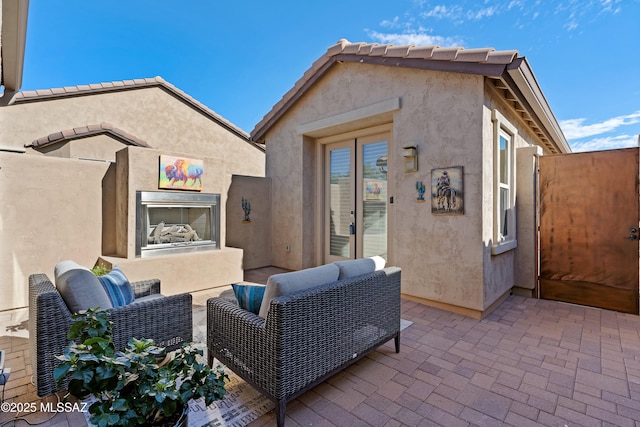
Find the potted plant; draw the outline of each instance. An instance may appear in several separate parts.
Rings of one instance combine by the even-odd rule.
[[[225,382],[229,378],[220,366],[214,369],[201,362],[202,350],[197,349],[191,344],[186,344],[167,357],[165,348],[156,347],[151,339],[131,339],[124,351],[116,351],[112,338],[112,323],[108,320],[105,310],[91,309],[76,315],[69,332],[70,343],[57,359],[63,362],[54,370],[54,378],[59,384],[68,377],[68,393],[79,399],[85,399],[92,396],[96,401],[89,406],[90,422],[98,426],[187,425],[188,401],[204,397],[207,406],[226,395]]]

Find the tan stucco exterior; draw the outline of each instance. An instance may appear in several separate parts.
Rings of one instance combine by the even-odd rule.
[[[516,283],[516,259],[535,259],[532,238],[505,253],[494,254],[494,126],[491,113],[497,109],[516,131],[515,149],[538,145],[540,141],[486,82],[482,75],[400,68],[346,62],[336,64],[308,89],[265,134],[267,153],[267,176],[272,179],[273,231],[273,265],[297,270],[324,262],[323,246],[316,243],[324,238],[321,218],[322,198],[317,196],[322,190],[322,151],[319,147],[320,138],[349,131],[349,137],[366,135],[372,127],[389,124],[390,138],[388,175],[389,195],[394,197],[394,203],[389,206],[389,263],[403,268],[402,289],[407,296],[476,316],[483,316],[514,287],[532,288],[534,283]],[[432,216],[429,204],[416,203],[415,181],[430,182],[431,169],[461,165],[464,169],[464,216]],[[419,171],[410,173],[403,172],[402,146],[418,147]],[[367,106],[382,105],[393,99],[398,99],[399,109],[368,117],[352,111],[367,111]],[[517,199],[522,207],[532,204],[533,190],[517,188]],[[517,233],[526,233],[532,222],[526,220]],[[326,129],[318,129],[308,123],[327,123]],[[291,253],[284,250],[286,244],[291,245]],[[299,131],[312,128],[308,134]],[[350,123],[349,117],[358,117]]]
[[[242,250],[226,246],[226,202],[233,175],[264,176],[264,153],[250,143],[236,131],[230,131],[224,122],[220,123],[160,85],[136,89],[90,93],[76,96],[29,100],[0,108],[0,191],[2,202],[0,209],[0,280],[3,297],[0,301],[0,310],[27,305],[27,278],[31,273],[44,272],[52,278],[56,262],[69,259],[91,268],[99,259],[121,266],[131,280],[157,277],[163,280],[163,293],[175,293],[219,286],[242,280]],[[198,253],[140,259],[135,257],[135,191],[158,191],[159,154],[175,155],[203,159],[205,168],[202,192],[221,194],[221,212],[220,249]],[[36,140],[67,130],[106,122],[149,146],[133,146],[106,132],[37,147],[29,146]]]
[[[272,262],[272,213],[271,182],[270,178],[234,175],[228,194],[226,216],[226,231],[227,235],[226,242],[228,246],[243,249],[243,259],[242,266],[244,270],[270,266]],[[250,203],[249,221],[244,221],[245,215],[242,205],[243,198]]]

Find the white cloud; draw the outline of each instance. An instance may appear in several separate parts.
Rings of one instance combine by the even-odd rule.
[[[458,38],[427,34],[425,29],[409,30],[405,32],[397,33],[383,33],[375,31],[368,31],[369,37],[375,41],[382,43],[387,43],[395,45],[410,45],[423,46],[436,45],[442,47],[459,46],[463,44],[461,39]]]
[[[573,152],[595,151],[613,149],[636,147],[638,146],[638,135],[618,135],[618,136],[598,138],[586,141],[575,142],[570,144]]]
[[[478,10],[468,9],[466,10],[462,7],[458,5],[449,6],[443,5],[438,5],[428,10],[424,11],[419,16],[423,18],[448,19],[457,23],[462,23],[468,21],[477,21],[486,18],[491,17],[499,12],[499,8],[495,6],[482,8]],[[507,8],[512,7],[512,4],[508,4]]]
[[[471,20],[480,20],[487,17],[492,17],[495,13],[496,15],[497,11],[496,7],[491,7],[487,8],[484,8],[477,11],[468,11],[467,14],[467,18]]]
[[[640,123],[640,110],[627,115],[615,117],[602,122],[584,125],[586,118],[571,119],[560,121],[560,125],[566,138],[570,140],[580,139],[603,134],[614,130],[621,126],[630,125]]]
[[[399,21],[399,17],[397,16],[390,20],[383,20],[379,25],[385,28],[397,28],[400,26]]]
[[[427,11],[421,13],[421,16],[425,18],[435,18],[440,19],[447,18],[451,19],[454,18],[458,18],[462,13],[462,9],[458,6],[448,7],[444,5],[438,5]]]

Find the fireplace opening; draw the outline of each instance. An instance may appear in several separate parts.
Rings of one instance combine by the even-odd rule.
[[[156,192],[136,191],[136,256],[143,257],[173,253],[219,249],[219,236],[220,218],[219,210],[220,198],[219,194]]]

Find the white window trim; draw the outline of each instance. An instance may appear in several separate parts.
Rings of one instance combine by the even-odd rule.
[[[515,141],[517,134],[517,130],[499,111],[494,109],[492,112],[493,132],[493,157],[494,171],[493,204],[493,243],[491,247],[492,255],[498,255],[514,249],[517,247],[515,202],[516,198],[516,169],[515,152],[516,150]],[[506,240],[501,236],[500,213],[500,134],[508,136],[510,141],[509,159],[509,204],[511,208],[508,215],[508,234]]]

